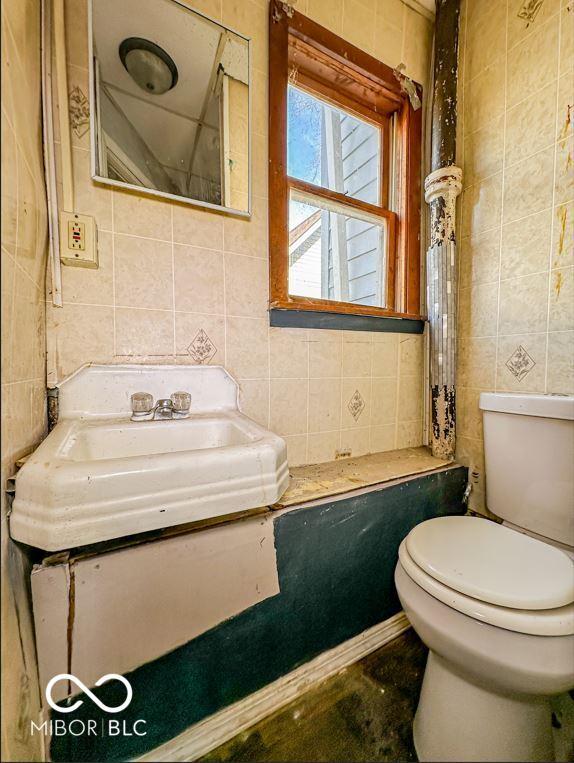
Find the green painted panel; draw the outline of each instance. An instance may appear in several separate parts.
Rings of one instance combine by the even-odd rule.
[[[274,524],[280,593],[254,606],[173,651],[127,674],[133,689],[133,701],[125,711],[112,717],[125,720],[129,728],[135,719],[147,720],[147,736],[57,736],[52,739],[51,752],[53,761],[109,761],[134,758],[176,736],[191,725],[255,691],[330,648],[393,615],[400,609],[393,579],[399,543],[417,523],[438,515],[464,513],[462,498],[467,478],[466,469],[460,467],[419,477],[376,491],[310,508],[293,510],[277,517]],[[108,706],[120,705],[126,691],[115,681],[94,691]],[[87,697],[83,705],[71,716],[85,720],[107,718]]]

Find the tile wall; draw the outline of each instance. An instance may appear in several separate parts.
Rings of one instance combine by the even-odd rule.
[[[47,256],[46,217],[41,136],[40,65],[40,3],[36,0],[6,0],[2,4],[2,41],[1,141],[2,147],[1,209],[1,278],[2,454],[0,488],[1,501],[2,655],[2,702],[3,714],[1,760],[40,760],[39,737],[30,738],[29,719],[37,716],[39,707],[33,635],[27,599],[24,558],[8,539],[5,498],[6,479],[14,473],[16,461],[36,446],[46,432],[45,377],[45,273]]]
[[[167,362],[224,364],[240,382],[242,406],[247,413],[287,438],[291,465],[333,459],[337,450],[349,450],[354,454],[422,443],[422,337],[276,329],[268,327],[267,164],[267,0],[197,0],[189,5],[252,37],[253,58],[252,121],[253,218],[249,221],[97,186],[90,179],[88,125],[80,112],[73,120],[73,158],[78,212],[95,215],[99,231],[100,270],[63,268],[63,309],[48,307],[48,377],[55,383],[86,362]],[[298,0],[296,8],[395,67],[403,60],[410,75],[425,84],[429,65],[432,22],[398,0]],[[67,0],[69,88],[88,93],[86,0]]]
[[[544,0],[535,4],[519,0],[467,0],[463,7],[458,143],[463,172],[459,297],[458,422],[458,458],[479,473],[473,501],[476,509],[484,507],[484,470],[481,419],[477,401],[481,390],[540,393],[574,393],[574,158],[572,120],[574,104],[574,0]]]

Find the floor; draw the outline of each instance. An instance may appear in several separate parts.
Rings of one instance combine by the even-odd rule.
[[[411,629],[401,636],[304,695],[281,710],[202,758],[204,762],[229,761],[417,761],[412,741],[411,724],[416,707],[426,661],[426,648]]]

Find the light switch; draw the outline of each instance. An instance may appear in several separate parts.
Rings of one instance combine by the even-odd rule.
[[[63,265],[93,268],[98,268],[98,261],[95,219],[90,216],[61,211],[60,216],[60,258]]]

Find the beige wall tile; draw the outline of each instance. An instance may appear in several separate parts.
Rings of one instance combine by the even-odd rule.
[[[509,110],[506,115],[506,142],[505,161],[508,166],[526,158],[551,145],[554,141],[556,114],[556,99],[557,83],[553,82],[540,91],[534,93]],[[531,129],[533,125],[537,125],[535,129]]]
[[[548,354],[547,385],[546,392],[553,394],[574,394],[574,331],[566,331],[564,332],[552,333],[548,334]]]
[[[500,229],[496,228],[481,234],[467,237],[462,239],[459,250],[459,284],[460,288],[466,288],[473,284],[479,284],[497,282],[499,275],[500,241]]]
[[[315,21],[336,34],[342,34],[343,18],[343,0],[308,0],[308,15]]]
[[[466,82],[477,76],[488,66],[495,64],[500,65],[499,60],[504,54],[505,50],[506,4],[497,0],[486,5],[479,2],[476,8],[472,3],[473,10],[468,15],[466,34],[466,49],[464,77]],[[488,39],[488,44],[483,43]]]
[[[397,419],[397,381],[395,378],[387,379],[373,379],[372,384],[372,398],[371,425],[375,426],[392,425]]]
[[[464,182],[465,188],[502,170],[504,136],[504,116],[500,115],[480,129],[467,134],[464,140]]]
[[[254,198],[253,213],[251,219],[247,219],[227,217],[224,218],[224,248],[227,252],[267,258],[267,203],[264,199]]]
[[[556,120],[556,139],[561,140],[565,139],[574,129],[574,118],[572,115],[574,108],[574,72],[571,71],[560,77],[558,84],[558,94]]]
[[[122,233],[168,241],[172,239],[171,206],[165,202],[128,192],[113,191],[113,207],[114,229],[115,233]]]
[[[128,308],[117,307],[115,311],[115,351],[116,357],[128,356],[142,358],[166,358],[174,356],[174,326],[173,313],[168,311]]]
[[[395,449],[395,442],[396,426],[394,425],[380,426],[372,426],[370,432],[370,447],[372,452],[382,452]]]
[[[193,313],[175,312],[175,350],[178,363],[191,364],[225,365],[225,320],[222,316]]]
[[[307,330],[276,328],[270,328],[269,332],[270,350],[270,372],[271,378],[307,378],[309,365],[309,345],[308,334]]]
[[[173,245],[174,269],[175,310],[182,311],[224,314],[223,254],[212,250],[206,250],[191,246]]]
[[[373,50],[375,57],[392,67],[396,68],[401,61],[403,32],[401,26],[394,25],[384,18],[377,15],[376,20],[374,46]]]
[[[268,309],[268,284],[269,278],[267,261],[263,259],[225,253],[226,311],[228,315],[259,317],[265,317]]]
[[[570,3],[566,3],[561,11],[560,28],[560,61],[559,68],[560,74],[565,74],[572,71],[574,63],[574,24],[572,21],[572,9]]]
[[[548,0],[535,6],[535,13],[534,18],[525,18],[519,14],[524,9],[524,0],[510,0],[508,6],[508,46],[512,47],[529,36],[541,29],[545,22],[559,10],[560,0]]]
[[[398,418],[399,422],[421,420],[423,413],[423,380],[421,376],[407,376],[400,379],[399,388],[398,411]]]
[[[556,75],[556,70],[558,59],[558,17],[554,16],[508,52],[508,84],[507,105],[512,106],[522,99],[526,93],[534,92],[550,82]]]
[[[258,423],[267,428],[269,425],[269,382],[266,380],[244,380],[240,382],[239,400],[240,410],[246,415],[253,419]]]
[[[574,240],[574,203],[571,202],[555,208],[553,216],[552,255],[552,268],[574,265],[574,247],[572,243]]]
[[[193,207],[181,204],[173,204],[172,208],[173,216],[173,242],[209,249],[223,250],[223,216],[208,212],[195,209]]]
[[[283,436],[287,446],[287,454],[289,465],[293,467],[305,464],[307,457],[307,435],[296,435],[294,436]]]
[[[505,97],[504,82],[500,75],[501,65],[497,62],[491,65],[467,83],[464,88],[464,96],[463,113],[465,133],[472,132],[482,127],[503,112],[505,104]]]
[[[554,147],[550,147],[506,170],[504,185],[504,206],[503,223],[510,222],[551,206],[552,202],[552,179],[554,167]]]
[[[73,168],[75,212],[94,217],[98,228],[105,230],[112,230],[112,193],[110,189],[96,183],[91,179],[90,156],[89,151],[77,148],[73,148]],[[61,171],[59,161],[59,152],[56,152],[57,177],[61,177]],[[61,183],[58,183],[58,196],[61,203]]]
[[[340,448],[344,451],[349,450],[352,457],[357,457],[365,454],[369,452],[370,444],[370,427],[364,427],[359,429],[345,429],[341,431],[341,443]]]
[[[308,440],[307,445],[308,449],[307,454],[307,462],[312,464],[335,460],[337,451],[339,444],[339,431],[335,432],[313,433],[308,434]]]
[[[173,309],[173,288],[174,282],[171,244],[137,237],[115,234],[114,239],[114,256],[115,296],[116,304],[127,307],[162,309]]]
[[[500,288],[500,309],[498,329],[500,334],[512,334],[541,332],[546,331],[548,300],[548,273],[543,273],[509,280],[501,281]]]
[[[343,340],[343,369],[342,373],[343,377],[371,377],[371,346],[370,342],[362,341],[355,341],[345,338]]]
[[[498,284],[476,284],[468,289],[459,289],[459,322],[458,331],[461,336],[495,336],[497,327],[498,289]]]
[[[342,341],[340,332],[324,332],[314,330],[309,332],[308,340],[309,342],[309,374],[310,378],[320,378],[339,377],[342,373]]]
[[[307,381],[296,379],[273,379],[270,383],[270,426],[273,431],[281,435],[290,435],[307,433],[307,414],[308,408]]]
[[[403,422],[399,424],[397,428],[396,447],[398,449],[410,447],[417,447],[423,444],[423,432],[422,421],[417,422]]]
[[[112,234],[105,231],[99,231],[97,243],[98,251],[98,269],[68,266],[62,266],[62,286],[65,302],[106,305],[113,305],[114,301],[113,281],[114,275],[112,245]],[[51,299],[51,280],[47,285],[49,298]]]
[[[360,378],[343,379],[342,384],[341,413],[341,425],[343,429],[349,429],[359,427],[364,427],[369,425],[371,410],[371,383],[370,379]]]
[[[549,305],[549,320],[548,331],[564,331],[574,329],[574,268],[569,268],[553,270],[550,276]]]
[[[373,24],[373,11],[365,4],[359,0],[344,0],[343,7],[343,37],[356,46],[368,52],[372,52],[374,45],[374,38],[375,28]]]
[[[423,364],[423,358],[424,340],[422,335],[399,335],[399,372],[401,376],[406,375],[418,375],[422,374]]]
[[[247,318],[226,318],[226,346],[227,368],[232,375],[239,379],[260,379],[269,377],[269,353],[268,326],[266,320]]]
[[[16,253],[17,235],[18,195],[18,159],[16,139],[3,110],[1,122],[2,159],[1,166],[0,203],[2,242],[3,248],[14,257]]]
[[[475,235],[492,228],[499,226],[501,211],[502,174],[500,173],[474,185],[463,192],[462,199],[462,236]]]
[[[308,432],[321,432],[341,429],[341,380],[333,379],[326,385],[323,379],[310,379],[309,384],[309,411]]]
[[[114,355],[114,310],[110,307],[65,304],[63,308],[48,307],[48,332],[55,336],[55,356],[53,360],[58,380],[62,380],[87,362],[111,363]]]
[[[505,279],[540,272],[548,269],[552,219],[551,210],[545,210],[531,216],[503,226],[502,235],[501,266],[501,278]]]
[[[465,388],[458,388],[457,393],[457,436],[482,439],[482,412],[479,408],[479,400],[480,390]]]
[[[557,205],[571,200],[574,196],[574,135],[570,134],[567,138],[559,142],[556,147],[555,193],[554,201]]]
[[[481,338],[459,337],[458,349],[457,382],[461,387],[472,387],[490,390],[494,390],[495,380],[496,338]]]
[[[498,391],[525,392],[535,392],[542,393],[545,389],[546,351],[547,333],[506,336],[498,336],[498,351],[496,386]],[[517,352],[519,356],[518,363],[512,361],[517,359]],[[525,366],[525,352],[528,356]],[[514,372],[510,369],[514,368]]]
[[[398,359],[399,335],[395,334],[386,334],[383,333],[374,335],[372,349],[372,377],[395,377],[398,372]]]

